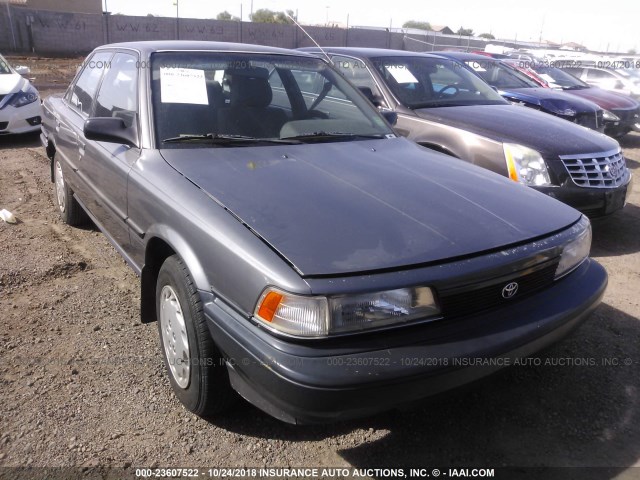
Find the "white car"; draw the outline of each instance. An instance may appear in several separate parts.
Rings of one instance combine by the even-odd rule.
[[[561,67],[569,73],[589,84],[603,89],[628,95],[636,99],[640,99],[640,81],[635,77],[623,70],[615,70],[608,68],[601,67],[597,64],[592,66],[572,67]],[[607,65],[616,63],[614,60],[607,62],[599,62],[599,64]]]
[[[2,55],[0,55],[0,135],[33,132],[40,131],[42,112],[40,97],[38,92],[29,81],[21,75],[30,73],[27,67],[12,68]]]

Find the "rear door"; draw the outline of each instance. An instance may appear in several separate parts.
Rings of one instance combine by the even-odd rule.
[[[84,148],[84,159],[81,165],[81,171],[92,191],[90,208],[105,231],[123,250],[128,251],[130,246],[129,231],[127,224],[127,181],[130,168],[140,156],[141,151],[139,147],[109,142],[103,142],[87,140],[83,136]],[[138,87],[139,63],[137,55],[132,52],[116,52],[103,78],[97,94],[92,117],[122,118],[127,127],[139,131],[138,118]]]

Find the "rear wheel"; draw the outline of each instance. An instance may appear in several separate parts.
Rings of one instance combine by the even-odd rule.
[[[59,161],[54,158],[54,202],[58,209],[61,218],[64,223],[73,226],[77,226],[86,223],[87,219],[87,215],[74,197],[72,191],[66,183],[64,177],[61,165]]]
[[[170,383],[176,395],[187,409],[200,416],[206,417],[225,411],[233,402],[235,396],[229,380],[223,357],[211,338],[203,312],[202,303],[186,265],[176,254],[166,259],[159,272],[156,288],[156,301],[159,332],[164,361],[169,374]]]

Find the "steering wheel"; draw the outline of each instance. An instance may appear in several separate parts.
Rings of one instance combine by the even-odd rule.
[[[436,94],[438,98],[442,98],[447,90],[454,90],[454,92],[448,95],[453,96],[457,95],[460,90],[455,84],[449,84],[438,90]]]

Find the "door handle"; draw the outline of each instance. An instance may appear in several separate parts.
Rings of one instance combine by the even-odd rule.
[[[86,143],[82,142],[79,138],[78,140],[79,154],[80,157],[84,156],[85,152]]]

